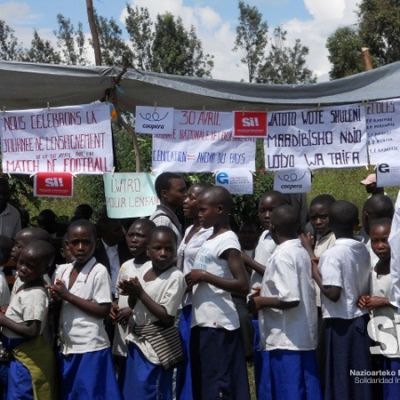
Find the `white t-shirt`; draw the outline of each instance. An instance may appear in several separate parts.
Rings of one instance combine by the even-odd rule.
[[[338,238],[334,246],[324,252],[319,261],[319,267],[322,277],[322,284],[325,286],[336,286],[341,288],[341,294],[337,302],[332,301],[322,294],[321,295],[322,308],[323,318],[335,318],[352,319],[366,314],[368,310],[360,309],[357,305],[358,297],[370,293],[370,280],[371,276],[370,259],[369,253],[365,245],[353,239],[343,238]]]
[[[60,316],[59,329],[59,333],[61,345],[61,352],[66,355],[69,354],[84,353],[101,350],[110,346],[109,341],[104,326],[103,319],[91,315],[85,312],[68,302],[63,301]],[[106,267],[96,262],[96,260],[93,256],[85,265],[79,273],[73,286],[68,290],[73,294],[86,300],[90,300],[99,304],[106,303],[111,303],[112,299],[111,294],[111,281],[108,273]],[[73,268],[73,263],[60,265],[56,271],[55,279],[60,279],[68,289],[69,285],[70,275]]]
[[[184,237],[180,244],[177,252],[178,258],[177,264],[178,268],[182,271],[184,276],[190,272],[193,267],[194,261],[197,254],[200,248],[206,240],[210,237],[213,232],[213,227],[206,229],[202,228],[192,236],[189,242],[185,243],[186,238],[191,230],[193,226],[193,224],[186,229]],[[186,294],[183,301],[183,305],[191,304],[191,294]]]
[[[0,307],[9,304],[10,296],[10,292],[6,278],[3,271],[3,267],[0,267]]]
[[[11,295],[10,301],[5,316],[17,323],[36,320],[41,322],[40,334],[42,334],[45,328],[47,318],[49,302],[47,291],[44,287],[37,286],[19,290],[23,283],[19,280],[17,280],[14,285]],[[2,333],[9,338],[23,338],[23,337],[6,328],[2,327]]]
[[[155,280],[147,282],[142,278],[152,267],[150,262],[145,268],[141,268],[138,278],[146,294],[150,297],[157,303],[164,307],[168,315],[175,317],[176,316],[186,288],[184,277],[181,271],[177,267],[172,267],[162,273]],[[126,340],[135,343],[139,348],[147,359],[154,364],[160,364],[159,358],[148,341],[143,337],[138,337],[131,331],[126,338]],[[135,325],[142,326],[158,321],[157,317],[149,311],[149,310],[139,299],[135,305],[132,320]]]
[[[255,251],[254,260],[259,263],[267,267],[267,263],[277,246],[270,234],[268,230],[264,230],[261,234],[256,247]],[[262,280],[263,276],[257,272],[253,270],[251,274],[250,281],[250,289],[260,287]]]
[[[192,317],[192,327],[196,326],[216,328],[223,328],[229,330],[233,330],[238,329],[240,325],[237,311],[232,298],[231,293],[205,282],[202,282],[194,286],[193,290],[192,299],[193,312]],[[241,250],[237,235],[232,231],[227,231],[211,239],[206,240],[199,250],[194,262],[193,269],[201,269],[222,278],[229,279],[233,278],[227,261],[220,257],[226,250],[231,249]]]
[[[148,268],[149,265],[151,265],[150,261],[142,264],[138,264],[134,262],[134,259],[131,259],[122,264],[120,269],[117,281],[117,285],[118,284],[123,281],[134,277],[139,275],[141,270]],[[112,349],[113,354],[124,356],[128,355],[127,354],[126,337],[128,333],[128,327],[124,327],[120,324],[116,324],[114,337]],[[118,304],[120,309],[124,308],[129,307],[128,300],[128,296],[118,294],[117,290]]]
[[[292,239],[278,245],[268,262],[268,266],[263,277],[260,295],[264,297],[274,297],[285,302],[299,301],[299,305],[285,310],[268,308],[259,311],[260,343],[263,350],[272,350],[279,349],[307,351],[316,349],[317,343],[317,308],[315,302],[315,290],[312,278],[311,261],[307,252],[303,247],[299,239]]]

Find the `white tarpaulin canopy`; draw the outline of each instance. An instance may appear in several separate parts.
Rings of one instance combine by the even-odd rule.
[[[311,107],[336,104],[345,104],[400,97],[400,61],[389,65],[349,77],[328,82],[305,85],[275,85],[253,84],[144,72],[130,69],[124,74],[116,92],[120,108],[133,112],[135,105],[155,105],[186,109],[203,109],[225,111],[246,109],[273,110]],[[15,109],[44,108],[49,103],[50,107],[90,103],[103,98],[106,90],[114,86],[114,80],[122,70],[115,67],[88,67],[25,63],[0,61],[0,108],[8,110]]]

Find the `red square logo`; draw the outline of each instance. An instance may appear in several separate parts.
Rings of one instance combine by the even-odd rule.
[[[234,111],[234,122],[233,137],[244,137],[265,138],[267,135],[267,112]]]
[[[60,197],[64,198],[73,196],[73,178],[72,174],[68,173],[37,173],[34,177],[34,195],[38,197]]]

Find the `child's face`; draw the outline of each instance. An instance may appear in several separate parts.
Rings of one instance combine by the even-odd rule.
[[[329,212],[328,208],[324,205],[320,204],[314,204],[310,209],[309,213],[310,221],[315,230],[318,235],[323,235],[330,230],[329,225]]]
[[[24,247],[33,239],[32,235],[31,235],[26,232],[19,232],[18,234],[17,232],[15,239],[15,243],[11,251],[11,257],[16,263]]]
[[[95,248],[95,239],[92,231],[88,228],[84,226],[75,226],[68,231],[67,245],[72,257],[79,263],[82,264],[86,263],[92,256],[94,252]]]
[[[274,209],[282,204],[281,203],[278,199],[277,199],[273,197],[269,197],[267,196],[260,201],[258,209],[258,217],[260,222],[264,229],[269,229],[270,227],[271,216]]]
[[[174,263],[176,259],[176,244],[172,236],[168,234],[163,232],[159,232],[153,236],[150,242],[147,250],[147,254],[151,261],[153,265],[160,270],[166,270],[171,267]]]
[[[169,189],[164,192],[164,198],[166,203],[171,206],[177,208],[182,207],[186,194],[187,190],[185,181],[180,178],[174,178],[170,180]]]
[[[31,282],[37,279],[43,275],[47,267],[46,261],[36,256],[35,252],[31,250],[24,250],[23,248],[18,259],[17,267],[18,275],[22,282],[26,283]]]
[[[198,197],[201,191],[202,190],[198,187],[192,187],[194,186],[190,187],[186,194],[183,204],[183,212],[185,216],[185,217],[190,218],[196,217],[198,214]]]
[[[381,261],[384,261],[390,259],[390,246],[388,240],[390,232],[390,227],[387,223],[382,225],[373,225],[370,231],[371,246],[374,252]]]
[[[150,236],[150,231],[148,227],[141,223],[133,223],[129,229],[126,235],[126,242],[130,252],[133,257],[137,257],[145,252],[149,242]]]
[[[206,196],[201,196],[198,200],[198,218],[201,226],[205,228],[209,228],[215,225],[218,221],[221,215],[221,206],[216,205],[209,200]]]

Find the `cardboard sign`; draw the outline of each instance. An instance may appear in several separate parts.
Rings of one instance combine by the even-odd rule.
[[[311,174],[310,170],[296,169],[288,170],[276,172],[274,176],[274,190],[278,191],[282,193],[306,193],[311,191]]]
[[[135,130],[137,133],[148,134],[171,134],[173,130],[174,112],[174,108],[158,107],[151,107],[137,106],[136,109]]]
[[[249,194],[253,194],[253,176],[251,171],[240,169],[225,169],[217,172],[215,176],[215,185],[224,187],[232,194],[242,195]]]
[[[377,186],[383,188],[389,186],[400,186],[400,165],[391,165],[384,163],[386,164],[379,164],[376,169],[377,179]]]
[[[234,114],[234,122],[233,137],[267,137],[267,112],[257,112],[239,111],[235,111]]]
[[[126,218],[143,217],[151,215],[155,210],[159,202],[154,186],[155,177],[148,173],[108,173],[103,175],[104,187],[107,211],[108,218]]]
[[[45,197],[66,198],[73,197],[73,175],[69,173],[37,173],[34,177],[34,196],[39,197]]]

